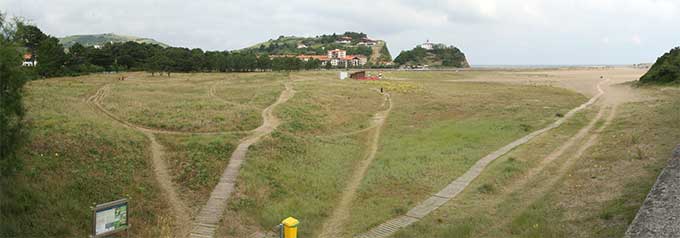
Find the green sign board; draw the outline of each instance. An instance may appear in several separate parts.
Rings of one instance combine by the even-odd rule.
[[[93,229],[94,237],[100,237],[115,233],[121,231],[125,230],[129,227],[128,220],[128,202],[126,198],[119,200],[103,204],[97,205],[94,210],[93,223]]]

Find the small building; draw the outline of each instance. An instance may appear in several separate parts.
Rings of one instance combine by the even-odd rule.
[[[328,58],[332,58],[330,59],[337,58],[345,58],[347,55],[345,50],[335,49],[336,50],[331,50],[327,52]]]
[[[361,80],[365,78],[366,78],[366,71],[357,71],[359,72],[355,72],[350,74],[350,78],[357,80]]]
[[[305,44],[303,43],[302,43],[301,43],[297,45],[297,48],[300,49],[305,49],[309,47]]]
[[[35,60],[35,59],[31,53],[26,53],[23,55],[23,59],[22,66],[29,67],[33,67],[37,65],[37,60]]]
[[[358,45],[371,46],[375,45],[378,42],[376,41],[371,39],[366,37],[367,38],[362,38],[360,42],[359,41]]]
[[[367,75],[366,71],[359,71],[350,74],[350,78],[357,80],[380,80],[380,77]]]
[[[343,36],[339,38],[336,41],[336,43],[343,44],[347,44],[351,43],[352,39],[352,37],[348,36]]]
[[[357,67],[365,65],[367,63],[368,59],[366,56],[362,55],[350,55],[346,57],[345,58],[346,66]]]
[[[341,71],[339,74],[339,78],[340,80],[344,80],[348,78],[348,72],[344,71]]]
[[[429,41],[428,39],[426,42],[426,43],[421,44],[420,47],[426,50],[433,50],[434,48],[434,44],[430,42]]]

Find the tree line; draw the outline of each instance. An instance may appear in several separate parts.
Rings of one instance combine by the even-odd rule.
[[[18,23],[16,27],[16,40],[24,47],[25,51],[32,54],[32,60],[37,60],[37,66],[33,69],[35,75],[41,77],[72,76],[100,72],[123,71],[146,71],[154,75],[164,73],[168,75],[175,72],[238,72],[307,70],[321,68],[322,64],[317,60],[304,61],[294,57],[277,57],[272,59],[266,54],[259,54],[255,52],[205,51],[199,48],[190,49],[179,47],[170,47],[164,48],[159,45],[133,42],[115,43],[107,43],[99,47],[85,46],[77,43],[65,50],[57,38],[43,33],[38,27],[22,23]]]

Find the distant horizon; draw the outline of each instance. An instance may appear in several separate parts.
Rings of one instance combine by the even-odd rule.
[[[458,47],[474,65],[582,65],[584,61],[590,64],[634,64],[654,61],[662,54],[679,45],[680,32],[672,30],[680,19],[680,2],[662,0],[572,1],[567,3],[560,1],[437,0],[423,3],[410,0],[385,0],[370,2],[351,0],[345,4],[326,4],[312,1],[298,0],[284,3],[268,0],[255,2],[238,0],[228,2],[206,1],[188,3],[174,0],[165,1],[160,9],[155,2],[137,1],[100,2],[93,8],[89,1],[4,0],[0,5],[8,14],[28,19],[49,34],[56,36],[82,35],[86,32],[101,32],[150,38],[173,46],[211,50],[232,50],[244,48],[280,36],[311,36],[349,31],[363,32],[376,39],[385,40],[393,57],[428,40]],[[374,9],[381,9],[378,15]]]

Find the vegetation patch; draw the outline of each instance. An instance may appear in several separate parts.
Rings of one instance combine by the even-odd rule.
[[[647,73],[640,78],[640,83],[645,84],[649,84],[654,83],[661,84],[676,83],[680,82],[680,47],[677,47],[666,53],[657,59],[657,60]]]
[[[115,75],[77,78],[58,78],[28,83],[26,99],[29,143],[21,153],[24,166],[10,186],[14,188],[10,193],[1,193],[2,210],[0,214],[2,236],[13,237],[84,237],[91,233],[91,207],[97,204],[124,198],[130,199],[131,211],[130,222],[132,226],[130,236],[155,237],[167,235],[173,222],[169,209],[155,181],[146,137],[115,122],[94,110],[85,100],[105,83],[112,82]]]
[[[410,82],[404,82],[386,81],[382,80],[380,81],[366,81],[365,84],[367,84],[377,88],[381,88],[388,91],[388,92],[407,93],[415,92],[423,89],[422,88],[422,87],[414,83]]]

